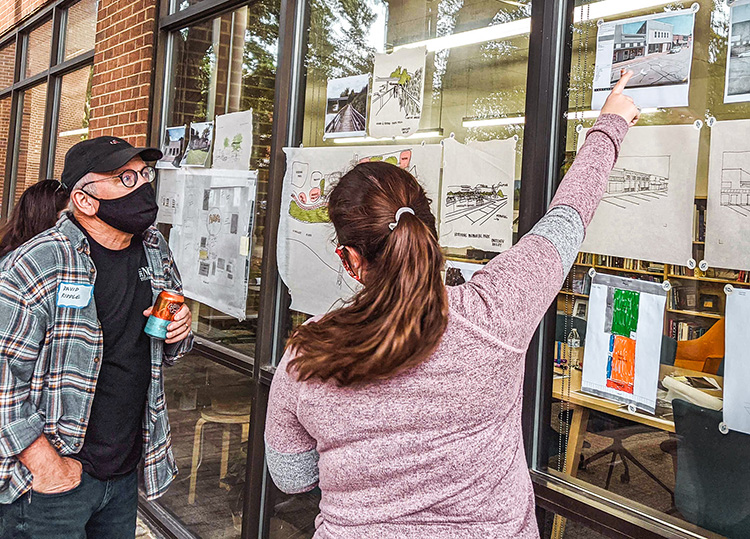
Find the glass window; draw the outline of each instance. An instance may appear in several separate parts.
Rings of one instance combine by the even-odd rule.
[[[8,135],[10,127],[11,101],[11,97],[5,97],[0,100],[0,166],[3,167],[0,171],[0,195],[4,194],[5,178],[5,166],[7,162]],[[2,196],[0,196],[0,216],[3,216],[2,200]]]
[[[172,37],[173,47],[170,88],[167,103],[166,127],[188,125],[192,122],[212,121],[221,114],[253,109],[253,143],[250,165],[250,170],[258,170],[258,181],[246,321],[241,322],[205,305],[195,303],[192,310],[198,334],[213,342],[240,352],[250,359],[254,355],[260,287],[260,269],[263,250],[263,234],[273,112],[274,86],[277,60],[278,20],[278,2],[271,0],[255,4],[175,32]]]
[[[61,81],[59,110],[57,122],[57,131],[54,143],[54,178],[60,178],[64,164],[64,156],[70,148],[77,143],[88,138],[92,75],[94,67],[90,66],[70,73],[63,76]]]
[[[245,485],[246,447],[248,438],[252,388],[250,378],[195,354],[189,354],[172,366],[164,368],[164,381],[174,454],[180,474],[158,502],[196,536],[206,539],[240,536]]]
[[[40,167],[42,155],[42,144],[44,128],[44,122],[47,92],[47,83],[35,86],[23,92],[20,97],[19,107],[21,112],[21,116],[16,137],[16,156],[14,177],[15,181],[14,201],[18,200],[25,189],[40,180]]]
[[[516,240],[522,150],[524,131],[525,96],[531,3],[468,0],[460,2],[443,0],[430,4],[415,1],[393,2],[364,0],[332,10],[326,3],[313,2],[308,47],[302,145],[306,147],[350,147],[354,154],[364,138],[360,135],[333,138],[325,136],[325,127],[347,108],[356,108],[354,100],[341,101],[345,93],[352,95],[351,91],[328,95],[329,80],[373,73],[374,54],[417,42],[427,42],[424,101],[419,131],[412,137],[401,141],[365,139],[366,143],[382,146],[384,153],[396,145],[438,144],[442,138],[450,136],[463,143],[517,138],[515,160],[516,166],[511,188],[514,192],[513,231]],[[314,519],[318,512],[319,489],[295,496],[286,496],[273,487],[266,502],[272,515],[269,532],[271,538],[287,537],[287,532],[310,538],[314,532]],[[444,249],[449,260],[485,264],[496,252],[462,248]],[[280,326],[282,342],[292,329],[310,317],[304,313],[289,310]],[[479,38],[471,30],[494,28]],[[273,364],[262,366],[273,371]]]
[[[65,30],[64,49],[64,56],[63,61],[66,61],[85,52],[93,49],[95,43],[98,0],[82,0],[68,8]]]
[[[182,11],[205,0],[170,0],[170,13]]]
[[[24,76],[29,77],[48,69],[50,65],[52,34],[52,21],[50,20],[30,32],[27,37],[25,56]]]
[[[708,396],[721,398],[723,381],[725,283],[742,288],[750,286],[742,268],[711,268],[707,271],[657,260],[643,260],[634,255],[612,256],[598,252],[581,252],[558,299],[554,357],[544,364],[554,366],[551,423],[548,427],[548,471],[658,518],[686,528],[713,520],[684,504],[684,493],[702,482],[700,469],[677,475],[678,467],[695,468],[688,462],[690,441],[683,436],[664,383],[667,377],[691,384]],[[708,117],[725,120],[750,118],[749,103],[723,104],[730,10],[724,3],[700,2],[693,29],[678,21],[672,30],[656,32],[661,41],[646,48],[631,35],[632,42],[617,43],[624,38],[616,33],[613,66],[633,70],[644,84],[655,84],[653,76],[659,65],[669,67],[659,72],[668,87],[680,65],[692,66],[689,82],[689,106],[644,109],[639,126],[690,126],[699,121],[697,174],[679,180],[696,184],[693,206],[679,218],[693,228],[692,260],[704,260],[710,129],[704,125]],[[581,390],[587,339],[601,328],[589,327],[594,307],[589,308],[592,268],[598,273],[660,283],[668,280],[672,287],[666,299],[659,357],[659,381],[655,414],[639,409],[636,414],[616,401]],[[580,143],[580,129],[592,126],[597,113],[590,111],[597,50],[597,20],[602,16],[605,22],[655,14],[668,15],[657,1],[650,8],[633,11],[627,6],[603,1],[576,6],[570,93],[566,168],[570,164]],[[645,160],[625,162],[622,154],[610,177],[604,204],[648,204],[649,198],[661,196],[658,175]],[[638,360],[619,345],[613,327],[606,386],[632,393]],[[646,32],[636,25],[622,25],[624,32]],[[637,346],[639,333],[630,334]],[[722,532],[711,524],[710,531]],[[612,78],[620,77],[613,68]],[[702,497],[714,494],[701,491]]]
[[[12,85],[14,81],[14,72],[16,48],[15,41],[13,41],[0,49],[0,89],[3,89]]]
[[[172,61],[165,98],[165,128],[213,120],[219,115],[253,109],[253,143],[249,169],[259,170],[246,318],[243,322],[198,302],[191,302],[195,331],[203,343],[220,346],[243,361],[252,361],[255,349],[260,283],[260,267],[263,254],[263,225],[267,187],[277,54],[279,2],[268,0],[234,10],[217,18],[197,23],[172,34]],[[238,536],[241,527],[250,411],[251,379],[203,357],[191,354],[187,361],[181,360],[176,367],[165,371],[175,453],[182,477],[158,502],[171,512],[196,536],[214,538]]]

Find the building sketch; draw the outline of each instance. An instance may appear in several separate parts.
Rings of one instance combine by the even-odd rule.
[[[633,205],[650,202],[668,196],[669,180],[668,174],[669,166],[669,156],[656,156],[658,157],[637,158],[640,162],[639,170],[634,167],[617,166],[611,171],[603,198],[603,202],[625,209]],[[647,172],[648,167],[653,171],[660,170],[665,170],[665,172]]]
[[[500,189],[499,184],[495,185],[479,184],[475,186],[463,185],[449,186],[445,201],[444,210],[446,214],[443,221],[450,222],[462,219],[473,224],[482,225],[492,218],[497,212],[508,204],[508,196]]]
[[[393,99],[397,99],[400,110],[404,113],[406,118],[417,118],[421,116],[422,96],[422,81],[424,69],[420,67],[410,74],[406,68],[399,66],[386,77],[377,77],[375,82],[379,85],[373,93],[372,98],[372,107],[376,115]]]
[[[744,217],[750,216],[750,151],[727,151],[722,153],[721,188],[721,206],[728,208]]]

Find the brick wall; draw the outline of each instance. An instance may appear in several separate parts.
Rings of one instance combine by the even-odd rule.
[[[49,3],[51,0],[2,0],[0,3],[0,36],[35,12],[40,8]]]
[[[97,24],[91,108],[90,137],[108,135],[121,137],[136,145],[146,145],[151,104],[150,97],[153,65],[156,9],[156,0],[100,0]]]

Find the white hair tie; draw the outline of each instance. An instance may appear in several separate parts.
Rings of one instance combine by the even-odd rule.
[[[389,223],[389,227],[391,231],[395,229],[399,222],[401,216],[405,213],[409,213],[415,216],[415,213],[413,209],[409,207],[402,207],[397,210],[395,217],[395,222]]]

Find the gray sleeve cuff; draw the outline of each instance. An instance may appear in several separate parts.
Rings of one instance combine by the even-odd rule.
[[[266,443],[266,461],[271,477],[278,488],[285,493],[293,494],[307,491],[316,486],[319,480],[319,473],[318,466],[319,454],[315,449],[301,453],[282,453],[275,450]]]
[[[533,228],[528,234],[542,237],[550,241],[559,253],[565,275],[567,275],[576,259],[580,246],[584,238],[585,228],[580,215],[573,207],[562,205],[552,208]]]

